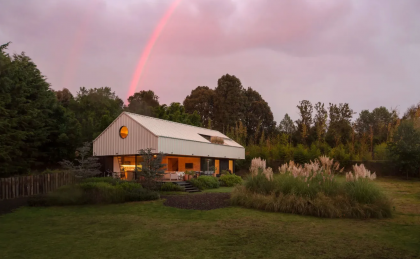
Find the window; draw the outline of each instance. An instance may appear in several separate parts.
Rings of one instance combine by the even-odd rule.
[[[185,163],[185,169],[193,169],[193,163]]]
[[[120,129],[119,134],[122,139],[125,139],[128,135],[128,128],[126,126],[122,126]]]

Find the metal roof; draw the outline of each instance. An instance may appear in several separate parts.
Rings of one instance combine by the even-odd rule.
[[[225,135],[218,131],[194,126],[184,124],[170,121],[137,114],[132,113],[128,112],[123,112],[151,132],[157,136],[193,141],[205,143],[212,143],[209,141],[200,135],[200,134],[208,136],[215,136],[223,138],[224,142],[223,146],[242,147],[242,146]]]

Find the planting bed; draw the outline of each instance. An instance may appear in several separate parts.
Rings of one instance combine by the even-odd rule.
[[[184,209],[203,210],[209,210],[221,208],[228,207],[230,203],[229,198],[230,200],[230,193],[205,193],[207,194],[187,195],[183,195],[163,196],[166,200],[163,205],[173,207]]]

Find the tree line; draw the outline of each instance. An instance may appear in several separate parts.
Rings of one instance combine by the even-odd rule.
[[[278,124],[274,119],[271,108],[258,92],[250,87],[245,88],[237,76],[226,74],[219,79],[214,89],[207,86],[199,86],[192,90],[182,103],[174,102],[169,105],[161,104],[157,95],[151,90],[142,90],[129,97],[126,104],[110,87],[90,88],[82,87],[73,95],[67,88],[55,92],[35,64],[25,53],[10,55],[6,52],[8,43],[0,46],[0,159],[1,175],[8,175],[54,167],[63,159],[74,159],[75,150],[85,142],[91,142],[123,111],[131,112],[186,124],[218,130],[246,147],[247,160],[238,162],[238,167],[243,166],[253,157],[259,156],[272,161],[293,159],[305,162],[321,154],[327,154],[341,161],[348,160],[391,159],[391,153],[410,148],[414,144],[419,146],[419,140],[414,139],[418,131],[417,120],[420,116],[420,104],[412,107],[400,119],[396,110],[379,107],[372,111],[364,110],[354,119],[355,113],[347,103],[331,104],[317,103],[313,104],[308,100],[301,100],[297,106],[299,118],[294,122],[287,113]],[[411,141],[406,141],[409,146],[397,145],[406,134],[410,135]],[[410,171],[415,171],[418,167],[410,165]]]

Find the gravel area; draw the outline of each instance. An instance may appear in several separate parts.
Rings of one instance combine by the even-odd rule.
[[[183,195],[179,195],[165,196],[161,197],[167,200],[164,203],[164,205],[167,206],[179,208],[183,209],[204,210],[209,210],[226,207],[230,205],[229,198],[230,200],[230,193],[204,193],[206,194]]]

